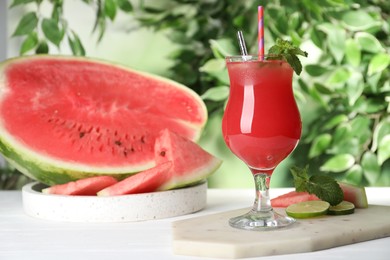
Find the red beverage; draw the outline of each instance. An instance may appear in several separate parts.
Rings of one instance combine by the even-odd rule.
[[[249,166],[253,174],[261,172],[271,175],[275,167],[292,152],[298,143],[301,133],[301,118],[293,94],[292,83],[293,70],[286,61],[272,60],[231,61],[227,60],[227,64],[230,81],[230,94],[222,123],[222,130],[225,141],[233,153]]]

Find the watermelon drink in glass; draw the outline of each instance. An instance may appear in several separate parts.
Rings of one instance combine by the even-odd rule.
[[[293,70],[286,61],[265,56],[261,58],[257,55],[246,55],[244,56],[231,56],[226,58],[226,62],[230,81],[230,92],[228,101],[222,121],[222,129],[224,140],[231,151],[248,166],[254,178],[256,190],[256,196],[253,207],[249,212],[241,216],[235,217],[229,220],[230,225],[237,228],[251,230],[265,230],[287,226],[295,222],[295,219],[278,214],[272,209],[269,196],[269,186],[272,174],[276,166],[282,161],[294,150],[298,143],[301,135],[301,118],[293,93],[292,84]]]

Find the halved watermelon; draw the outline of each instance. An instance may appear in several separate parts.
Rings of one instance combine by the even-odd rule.
[[[142,193],[153,192],[160,188],[171,176],[170,171],[172,167],[172,162],[168,161],[150,169],[144,171],[131,176],[121,181],[103,189],[96,194],[99,196],[109,196],[131,194]]]
[[[23,173],[48,185],[59,184],[96,175],[109,175],[121,178],[154,166],[154,146],[155,140],[161,130],[167,128],[191,140],[197,140],[207,119],[207,110],[201,98],[189,88],[167,79],[106,62],[79,57],[43,56],[26,56],[8,60],[0,64],[0,151],[13,166]]]
[[[319,200],[319,198],[313,194],[310,194],[306,192],[300,192],[292,191],[285,194],[279,196],[275,198],[271,199],[271,203],[272,207],[287,207],[293,204],[299,203],[302,202],[315,200]]]
[[[64,184],[60,184],[49,187],[42,190],[42,192],[48,194],[71,195],[96,195],[97,192],[107,187],[114,185],[118,181],[114,177],[110,176],[96,176],[82,179]]]

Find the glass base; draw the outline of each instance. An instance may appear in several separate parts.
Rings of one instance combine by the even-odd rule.
[[[229,222],[230,226],[240,229],[251,230],[269,230],[279,228],[286,227],[294,223],[295,223],[295,219],[287,216],[283,216],[273,211],[274,210],[264,212],[251,210],[251,211],[243,215],[236,217],[230,219]]]

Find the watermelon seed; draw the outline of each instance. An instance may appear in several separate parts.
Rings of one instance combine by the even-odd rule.
[[[83,138],[86,133],[84,132],[80,132],[79,134],[79,138]]]
[[[166,151],[161,151],[160,154],[160,156],[165,157],[166,153]]]
[[[121,146],[123,144],[118,140],[114,142],[116,145]]]
[[[142,136],[140,140],[142,142],[140,143],[145,143],[145,136]]]
[[[86,131],[89,133],[91,133],[93,129],[93,127],[91,125],[90,128]]]

